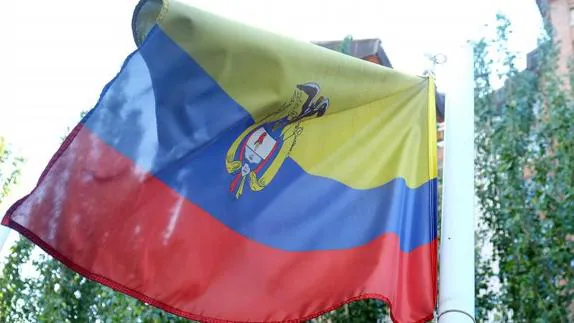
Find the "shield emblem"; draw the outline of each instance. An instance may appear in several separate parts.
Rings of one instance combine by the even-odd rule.
[[[245,158],[252,164],[259,164],[269,156],[277,143],[275,139],[270,135],[264,127],[261,127],[251,134],[247,140],[245,152]]]
[[[253,124],[242,132],[233,142],[226,155],[225,166],[228,173],[234,175],[229,189],[237,199],[243,194],[243,189],[247,182],[252,192],[260,191],[266,187],[277,173],[288,156],[296,143],[296,139],[303,131],[301,122],[307,119],[324,116],[329,103],[329,99],[318,95],[320,89],[317,84],[311,82],[297,85],[297,90],[307,95],[307,99],[301,104],[299,95],[295,95],[284,105],[263,118],[258,124]]]

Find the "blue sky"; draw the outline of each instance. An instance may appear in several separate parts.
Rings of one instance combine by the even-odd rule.
[[[5,14],[0,22],[0,37],[3,49],[0,53],[0,81],[3,89],[0,93],[0,136],[4,136],[18,154],[26,158],[21,182],[0,207],[0,213],[4,213],[8,206],[32,189],[43,168],[57,148],[68,128],[77,122],[81,111],[89,110],[96,102],[103,87],[118,72],[125,57],[135,49],[131,34],[131,14],[137,0],[108,0],[90,1],[64,0],[56,3],[43,0],[9,1],[3,4]],[[449,0],[420,0],[406,1],[374,0],[334,1],[312,0],[269,1],[263,0],[186,0],[185,2],[215,13],[304,41],[341,39],[350,34],[357,38],[380,38],[387,53],[396,68],[409,73],[421,73],[427,65],[424,53],[441,52],[448,53],[453,47],[488,30],[483,25],[492,23],[497,10],[506,13],[515,25],[511,47],[523,55],[534,48],[540,28],[540,17],[534,0],[493,0],[471,1]],[[440,86],[442,69],[437,69],[437,75]],[[9,240],[16,238],[13,233]]]

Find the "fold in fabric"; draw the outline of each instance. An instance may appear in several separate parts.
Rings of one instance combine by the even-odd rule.
[[[432,79],[411,76],[308,44],[298,42],[226,20],[173,1],[143,1],[137,7],[133,22],[138,49],[128,57],[117,77],[105,88],[95,108],[77,125],[48,165],[36,188],[9,210],[1,223],[12,227],[80,274],[165,310],[190,319],[214,322],[284,322],[310,319],[353,300],[373,297],[389,303],[394,322],[422,322],[431,319],[436,301],[437,196],[434,85]]]

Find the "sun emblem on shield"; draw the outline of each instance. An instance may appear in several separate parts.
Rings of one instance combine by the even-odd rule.
[[[233,175],[230,186],[230,190],[236,198],[240,198],[244,191],[244,187],[248,183],[250,189],[255,192],[264,189],[272,180],[295,145],[298,137],[303,133],[302,121],[316,117],[320,117],[324,115],[329,105],[329,99],[319,95],[320,89],[319,85],[315,83],[299,84],[290,101],[284,104],[276,111],[266,116],[259,122],[249,127],[237,137],[229,149],[226,156],[226,168],[229,174]],[[301,104],[302,99],[306,100]]]

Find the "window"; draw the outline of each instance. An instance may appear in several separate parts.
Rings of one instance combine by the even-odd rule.
[[[573,26],[574,26],[574,7],[570,8],[570,25]]]

